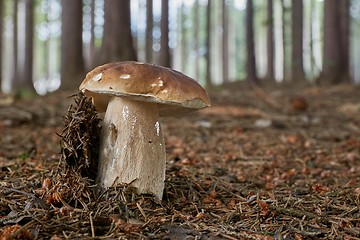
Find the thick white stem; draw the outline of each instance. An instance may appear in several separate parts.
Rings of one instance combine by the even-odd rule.
[[[104,118],[103,125],[100,148],[100,156],[98,174],[98,181],[101,187],[107,187],[111,186],[115,183],[129,183],[137,189],[138,193],[154,193],[161,201],[164,187],[166,157],[164,140],[160,126],[157,104],[131,100],[118,97],[113,97],[110,101]]]

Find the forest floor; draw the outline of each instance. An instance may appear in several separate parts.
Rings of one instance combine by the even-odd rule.
[[[165,135],[167,155],[167,167],[164,197],[160,203],[148,195],[138,196],[126,185],[115,187],[99,193],[93,185],[84,179],[75,179],[78,185],[70,186],[70,180],[59,177],[58,170],[60,156],[59,135],[63,128],[63,118],[74,99],[60,93],[32,99],[22,100],[0,96],[0,239],[109,239],[113,238],[136,239],[360,239],[360,88],[346,85],[327,87],[308,86],[299,88],[283,87],[250,90],[244,86],[233,84],[211,95],[212,107],[193,114],[162,119],[162,127]]]

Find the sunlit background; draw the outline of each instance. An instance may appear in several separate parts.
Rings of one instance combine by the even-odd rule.
[[[172,67],[193,77],[201,83],[205,82],[205,62],[206,12],[207,0],[198,0],[199,6],[198,15],[195,15],[194,8],[195,0],[169,0],[169,43],[172,53]],[[61,25],[61,0],[36,0],[35,11],[34,70],[34,85],[39,94],[55,91],[60,85],[60,47]],[[304,0],[304,21],[303,26],[304,54],[304,65],[306,76],[310,81],[318,76],[321,70],[322,62],[322,31],[323,1],[317,0]],[[233,81],[245,79],[246,48],[245,43],[245,18],[246,0],[229,0],[225,2],[228,8],[229,30],[228,44],[229,48],[229,80]],[[276,81],[282,81],[287,78],[290,73],[289,61],[291,52],[290,48],[291,30],[291,0],[284,0],[284,17],[282,13],[282,0],[274,0],[275,70]],[[266,0],[254,0],[254,14],[255,46],[258,76],[264,78],[266,71]],[[218,84],[222,83],[222,38],[221,1],[213,1],[211,39],[212,53],[212,74],[214,83]],[[3,56],[3,75],[2,88],[4,92],[10,91],[13,57],[13,11],[11,0],[5,0]],[[352,0],[350,12],[351,16],[350,56],[352,80],[358,84],[360,80],[360,60],[360,1]],[[145,55],[146,0],[131,0],[131,7],[132,31],[139,61],[144,61]],[[86,66],[89,71],[91,18],[91,0],[83,0],[83,31],[84,55]],[[23,0],[19,0],[18,13],[18,36],[19,48],[18,65],[20,72],[24,65],[24,52],[21,48],[25,37],[25,5]],[[154,63],[156,63],[160,48],[160,36],[161,0],[154,0],[153,11],[154,21],[153,38]],[[104,15],[103,8],[104,0],[95,0],[95,46],[100,49],[103,33]],[[199,68],[195,68],[194,61],[198,61]],[[195,37],[196,22],[199,30]],[[282,46],[285,43],[285,60]]]

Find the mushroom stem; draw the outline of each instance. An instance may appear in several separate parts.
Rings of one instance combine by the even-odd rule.
[[[107,108],[104,119],[100,147],[100,158],[98,170],[98,182],[101,187],[109,187],[117,183],[129,183],[137,189],[138,193],[152,193],[161,200],[163,193],[165,176],[166,160],[165,144],[160,126],[158,110],[157,104],[131,100],[118,97],[113,97],[110,101]]]

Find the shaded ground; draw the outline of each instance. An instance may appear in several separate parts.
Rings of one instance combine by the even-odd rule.
[[[62,120],[72,99],[66,98],[66,94],[58,94],[32,100],[15,101],[11,98],[0,97],[0,217],[1,239],[66,239],[98,237],[102,238],[149,239],[360,239],[360,98],[359,89],[348,86],[322,88],[310,87],[299,90],[279,89],[264,92],[260,89],[234,91],[240,86],[231,86],[212,96],[212,107],[195,114],[174,118],[162,119],[167,147],[167,170],[166,187],[162,204],[155,202],[151,196],[137,196],[125,185],[99,193],[83,179],[75,179],[79,184],[76,189],[67,182],[68,176],[56,175],[59,159],[59,138],[55,133],[62,132]],[[62,185],[62,192],[57,192],[57,185]],[[66,199],[66,191],[71,194]]]

